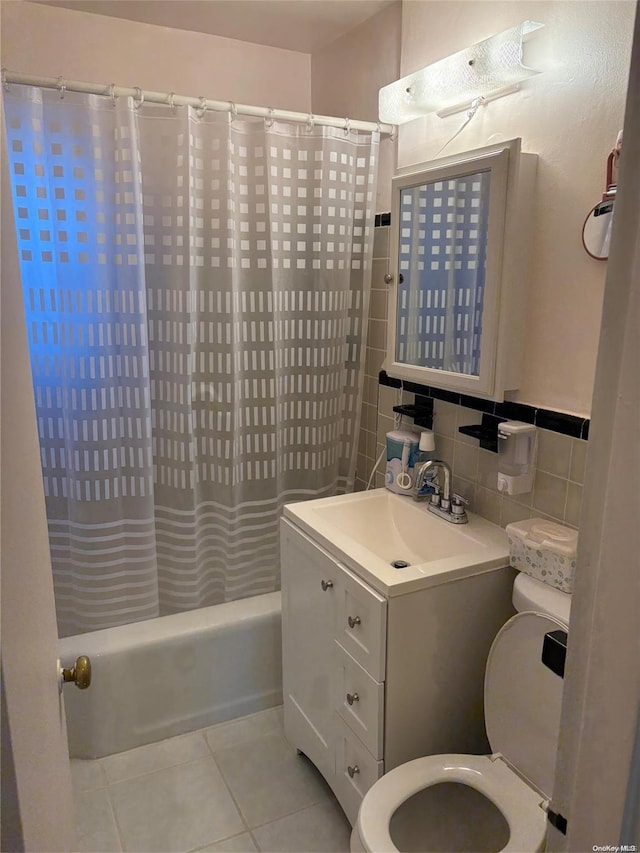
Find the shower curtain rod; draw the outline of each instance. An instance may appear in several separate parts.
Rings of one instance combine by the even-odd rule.
[[[343,118],[239,104],[228,101],[209,100],[203,97],[197,97],[143,90],[138,87],[123,87],[112,84],[106,85],[95,83],[67,80],[61,78],[42,77],[13,72],[2,69],[2,83],[34,86],[39,88],[58,89],[63,97],[66,91],[100,95],[112,97],[133,97],[142,103],[145,101],[173,106],[191,106],[202,110],[225,111],[240,115],[334,127],[349,130],[372,131],[379,130],[381,134],[393,136],[395,129],[394,125],[355,120]]]

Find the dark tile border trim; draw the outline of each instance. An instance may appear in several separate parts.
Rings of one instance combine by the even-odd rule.
[[[499,417],[533,424],[537,427],[588,441],[590,419],[555,411],[507,401],[496,403],[471,396],[410,382],[405,382],[387,375],[386,371],[379,371],[379,384],[396,388],[402,387],[409,392],[449,402]]]

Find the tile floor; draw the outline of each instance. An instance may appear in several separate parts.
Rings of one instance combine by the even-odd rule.
[[[247,853],[251,851],[341,853],[349,852],[350,825],[326,783],[314,766],[284,740],[281,707],[97,760],[71,760],[78,821],[79,850],[83,853],[110,853],[114,851],[223,851],[227,853]]]

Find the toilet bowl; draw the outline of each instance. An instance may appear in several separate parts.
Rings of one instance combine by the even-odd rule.
[[[514,851],[531,853],[544,850],[546,831],[546,808],[553,786],[562,694],[562,666],[557,665],[563,634],[567,631],[570,596],[521,574],[514,585],[514,606],[532,608],[516,614],[500,629],[489,654],[485,677],[485,716],[488,739],[494,753],[488,756],[452,754],[428,756],[399,765],[376,782],[363,798],[351,840],[351,853],[454,851]]]

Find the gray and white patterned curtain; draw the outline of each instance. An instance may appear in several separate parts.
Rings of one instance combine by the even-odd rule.
[[[353,485],[370,283],[378,135],[234,118],[224,114],[90,96],[13,86],[4,95],[7,138],[36,403],[60,635],[79,633],[279,589],[278,519],[283,503],[351,490]]]

